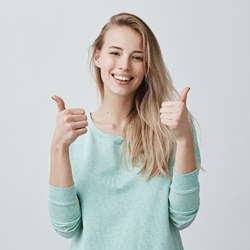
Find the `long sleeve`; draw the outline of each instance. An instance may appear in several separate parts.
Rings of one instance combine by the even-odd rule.
[[[195,218],[198,211],[200,202],[199,195],[198,169],[193,172],[188,174],[180,174],[174,173],[173,178],[172,184],[170,188],[169,201],[169,215],[172,222],[179,230],[183,229],[189,226]]]
[[[54,187],[50,185],[49,188],[49,200],[48,204],[49,208],[49,216],[52,224],[57,233],[62,236],[66,238],[72,238],[77,231],[81,226],[81,213],[79,201],[76,193],[74,185],[68,188],[60,188]]]
[[[199,209],[200,202],[200,198],[199,194],[200,188],[198,178],[199,171],[201,163],[200,154],[197,139],[196,132],[193,125],[192,130],[194,141],[195,154],[196,162],[196,170],[190,173],[186,174],[177,174],[173,169],[173,174],[172,183],[170,187],[169,200],[169,215],[172,222],[179,230],[183,229],[189,226],[194,220]]]

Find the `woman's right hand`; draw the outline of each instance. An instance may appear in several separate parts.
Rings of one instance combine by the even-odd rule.
[[[85,110],[80,108],[70,109],[66,109],[65,106],[63,99],[61,97],[54,95],[56,96],[52,96],[52,98],[57,104],[58,110],[56,126],[53,137],[52,144],[55,145],[59,146],[67,147],[81,135],[85,134],[87,131],[87,118],[85,114]]]

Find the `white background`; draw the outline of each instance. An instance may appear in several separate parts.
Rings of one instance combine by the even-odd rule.
[[[201,192],[201,205],[199,213],[193,224],[182,233],[185,250],[205,250],[218,249],[222,250],[249,249],[250,197],[249,181],[250,177],[250,100],[249,96],[250,86],[249,68],[250,64],[250,2],[246,0],[174,1],[167,0],[141,1],[128,0],[124,1],[87,1],[45,0],[41,1],[31,0],[0,0],[0,99],[1,103],[0,144],[1,148],[0,165],[0,203],[0,249],[7,250],[25,249],[32,250],[68,250],[69,241],[58,236],[54,231],[48,219],[47,202],[47,193],[49,153],[50,140],[55,124],[56,106],[50,97],[54,94],[62,95],[68,107],[83,107],[90,111],[97,107],[97,90],[89,72],[88,59],[88,48],[110,16],[122,11],[131,12],[138,15],[148,23],[160,42],[166,63],[172,75],[176,87],[180,92],[186,85],[191,87],[188,98],[188,108],[197,119],[201,127],[200,144],[203,166],[207,172],[200,172]]]

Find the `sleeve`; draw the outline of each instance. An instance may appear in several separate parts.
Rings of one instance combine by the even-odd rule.
[[[56,232],[60,235],[66,238],[72,238],[82,225],[81,218],[81,212],[79,200],[76,194],[75,186],[74,185],[68,188],[58,188],[50,185],[49,188],[48,200],[49,212],[49,217],[52,224]]]
[[[192,123],[192,130],[193,134],[195,151],[196,165],[196,170],[190,173],[186,174],[177,174],[173,169],[173,175],[172,182],[170,187],[169,200],[169,213],[170,219],[174,226],[181,230],[189,226],[194,220],[199,209],[200,202],[200,198],[199,193],[200,189],[198,177],[201,162],[200,153],[197,140],[196,132],[194,127]]]

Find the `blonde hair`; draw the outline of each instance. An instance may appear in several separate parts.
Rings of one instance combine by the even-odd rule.
[[[127,13],[121,13],[111,17],[109,22],[103,27],[99,35],[94,42],[92,46],[92,50],[91,65],[94,70],[96,80],[102,100],[104,95],[104,89],[99,67],[95,66],[94,59],[95,52],[102,49],[106,32],[111,28],[115,26],[126,26],[131,28],[140,34],[142,38],[142,44],[145,55],[144,60],[145,72],[145,76],[142,83],[135,93],[133,105],[130,112],[127,117],[123,130],[125,136],[124,145],[124,156],[128,154],[130,163],[134,166],[140,167],[140,173],[144,173],[147,178],[161,174],[170,178],[171,175],[169,167],[175,151],[176,145],[174,137],[170,130],[166,126],[161,123],[159,110],[160,110],[162,102],[176,100],[178,94],[174,87],[169,73],[164,62],[159,44],[154,34],[145,22],[135,15]]]

